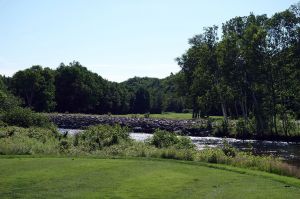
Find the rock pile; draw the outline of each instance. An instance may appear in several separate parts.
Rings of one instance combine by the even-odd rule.
[[[190,120],[174,120],[168,119],[146,118],[118,117],[109,116],[105,115],[95,115],[73,114],[49,114],[49,118],[60,128],[77,129],[81,129],[93,125],[104,124],[113,125],[118,124],[122,126],[127,126],[132,129],[133,132],[138,132],[153,133],[156,129],[160,129],[175,132],[179,134],[193,136],[208,136],[211,130],[207,129],[207,125],[205,120],[196,120],[198,121]]]

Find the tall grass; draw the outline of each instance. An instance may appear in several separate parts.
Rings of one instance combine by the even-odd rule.
[[[232,165],[233,166],[258,170],[264,171],[277,174],[296,177],[300,178],[300,172],[297,168],[284,163],[278,158],[271,156],[255,156],[250,153],[241,152],[231,147],[225,143],[223,148],[205,149],[200,151],[191,146],[191,140],[183,137],[179,137],[175,134],[164,131],[157,130],[153,138],[144,143],[135,141],[129,138],[128,129],[118,126],[111,126],[104,125],[91,127],[75,136],[60,135],[56,129],[49,129],[33,127],[29,128],[11,127],[0,127],[0,154],[5,155],[20,155],[29,154],[58,155],[112,157],[135,157],[158,158],[184,160],[190,161]]]
[[[0,127],[0,154],[5,155],[15,155],[47,154],[58,154],[59,152],[58,148],[59,142],[59,133],[54,129],[46,129],[33,127],[29,128],[11,127]]]

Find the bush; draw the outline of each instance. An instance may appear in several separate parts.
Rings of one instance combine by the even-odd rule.
[[[235,157],[237,152],[237,150],[233,147],[224,139],[223,141],[223,145],[222,150],[226,156],[233,157]]]
[[[166,148],[174,145],[178,143],[177,137],[175,133],[167,132],[169,131],[159,130],[159,129],[155,131],[151,140],[150,139],[150,144],[153,145],[158,148]]]
[[[144,118],[150,118],[150,113],[148,112],[144,114]]]
[[[208,117],[206,125],[206,129],[210,131],[213,129],[213,119],[209,118]]]
[[[50,122],[49,118],[39,113],[35,113],[35,112],[27,108],[16,107],[12,109],[12,110],[4,112],[2,116],[2,121],[7,124],[12,126],[27,127],[34,127],[32,126],[39,127],[50,127],[54,125]]]
[[[247,124],[243,118],[239,118],[236,124],[236,130],[235,128],[236,133],[236,137],[239,138],[249,138],[251,135],[249,125],[247,125]]]
[[[58,132],[54,129],[30,128],[8,127],[2,127],[0,130],[0,154],[7,155],[22,155],[29,154],[27,155],[34,154],[59,154],[58,147],[58,138],[57,140]]]
[[[194,149],[195,147],[195,145],[194,145],[189,137],[179,136],[177,134],[162,130],[157,129],[154,133],[152,138],[150,140],[150,144],[153,145],[158,148],[163,148],[174,147],[178,149]]]
[[[294,113],[287,111],[285,112],[287,113],[281,113],[281,114],[277,120],[278,128],[278,132],[286,136],[292,135],[296,135],[300,133],[298,132],[297,131],[297,124],[295,118]]]
[[[75,136],[73,144],[81,148],[85,151],[92,151],[99,150],[105,147],[113,145],[118,144],[123,141],[128,141],[130,140],[129,133],[129,129],[125,127],[124,128],[118,125],[113,126],[105,125],[99,125],[97,126],[93,126],[88,128],[88,129],[81,133],[79,133]]]
[[[10,111],[12,109],[20,105],[20,100],[11,94],[6,92],[4,92],[0,90],[0,112]]]
[[[227,123],[224,119],[221,124],[222,125],[218,125],[215,129],[214,132],[213,132],[215,136],[220,137],[230,136],[229,135],[229,128],[228,121]]]

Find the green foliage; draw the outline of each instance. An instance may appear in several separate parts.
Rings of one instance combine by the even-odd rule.
[[[108,126],[104,125],[91,127],[85,131],[74,136],[63,136],[59,134],[55,128],[49,129],[32,127],[30,128],[8,127],[0,127],[0,154],[7,155],[41,154],[58,155],[58,154],[75,156],[80,155],[88,156],[90,155],[100,157],[135,157],[158,158],[184,160],[206,162],[211,163],[226,164],[241,167],[261,170],[282,175],[295,176],[300,177],[299,171],[294,169],[283,163],[278,159],[271,156],[255,156],[249,153],[240,152],[233,148],[225,142],[223,148],[196,150],[190,139],[183,137],[178,137],[174,134],[158,130],[152,139],[147,143],[133,141],[129,139],[128,129],[117,126]]]
[[[124,113],[128,112],[129,108],[129,97],[126,90],[123,85],[120,85],[116,83],[105,80],[97,74],[90,71],[85,67],[78,62],[74,61],[68,65],[64,65],[63,62],[56,71],[55,84],[56,89],[56,93],[57,111],[61,112],[82,113],[96,113],[105,114],[109,112],[114,113]]]
[[[239,118],[236,123],[236,130],[235,128],[236,133],[236,137],[241,138],[249,138],[251,136],[251,132],[252,132],[249,126],[249,122],[244,122],[246,121],[242,118]]]
[[[163,111],[174,112],[181,112],[184,107],[185,109],[185,103],[184,96],[180,96],[178,92],[179,92],[178,84],[177,83],[179,78],[179,74],[172,74],[164,79],[150,78],[146,77],[142,78],[137,77],[131,78],[126,81],[121,83],[121,85],[124,85],[132,99],[131,100],[131,110],[133,110],[133,101],[137,92],[141,88],[143,88],[149,92],[150,104],[149,110],[151,114],[158,114]]]
[[[7,92],[1,91],[0,89],[0,113],[5,111],[9,111],[14,108],[18,106],[19,104],[20,106],[20,100],[16,98],[16,97],[11,94]]]
[[[135,113],[145,113],[149,112],[150,108],[150,96],[149,92],[145,89],[141,87],[141,88],[138,89],[135,94],[131,100],[132,108],[132,112]]]
[[[144,118],[150,118],[150,113],[148,112],[144,114]]]
[[[105,125],[100,125],[98,126],[93,126],[88,128],[88,129],[81,133],[76,134],[75,137],[73,144],[76,147],[78,147],[85,151],[91,151],[100,150],[105,147],[118,144],[125,141],[129,141],[130,140],[129,135],[129,129],[125,127],[122,127],[118,125],[113,126]]]
[[[222,149],[225,155],[231,157],[235,157],[237,153],[237,150],[233,147],[225,140],[223,141],[223,145]]]
[[[15,94],[24,100],[26,106],[30,107],[37,111],[43,111],[48,112],[53,111],[56,105],[55,98],[55,88],[54,84],[55,72],[48,68],[43,68],[40,66],[33,66],[30,68],[22,71],[18,71],[12,78],[12,83],[11,88],[14,94]]]
[[[187,52],[177,59],[178,63],[182,69],[180,73],[184,75],[179,84],[184,85],[184,91],[193,107],[194,117],[205,116],[212,114],[222,114],[226,122],[230,116],[236,118],[243,118],[245,122],[239,121],[237,126],[237,130],[242,136],[246,136],[250,133],[257,137],[261,137],[266,134],[271,133],[274,135],[287,135],[296,130],[290,117],[295,112],[299,113],[299,95],[300,91],[299,70],[299,56],[300,52],[299,27],[300,20],[299,13],[299,5],[294,5],[290,9],[276,13],[269,18],[265,15],[260,15],[256,16],[253,14],[243,17],[235,17],[224,23],[222,27],[222,37],[219,41],[217,26],[205,28],[202,34],[197,35],[189,40],[190,47]],[[226,134],[224,127],[219,127],[217,134]],[[248,122],[254,118],[255,122]],[[253,114],[252,119],[249,113]]]
[[[39,127],[49,127],[53,126],[53,125],[48,118],[48,117],[42,114],[33,112],[33,111],[28,108],[27,108],[16,107],[8,111],[6,111],[2,114],[1,119],[3,122],[9,125],[23,127],[30,127],[34,126]]]
[[[6,86],[3,80],[3,78],[0,74],[0,91],[2,91],[6,90]]]
[[[215,128],[213,134],[218,137],[225,137],[230,135],[229,125],[227,121],[223,120],[220,125],[218,122],[218,124]]]
[[[75,61],[66,66],[62,63],[58,69],[55,79],[57,110],[60,112],[82,112],[84,113],[103,108],[104,107],[97,107],[99,102],[103,101],[102,94],[104,94],[104,89],[106,89],[106,82],[101,77],[96,74],[89,71],[78,62]]]
[[[74,61],[68,65],[62,64],[55,70],[39,66],[35,66],[18,72],[10,79],[4,77],[0,77],[0,90],[8,90],[20,98],[23,102],[25,106],[31,108],[36,111],[43,112],[49,112],[53,111],[73,113],[89,113],[106,114],[109,112],[113,114],[142,113],[150,112],[152,114],[159,114],[163,111],[181,112],[185,105],[185,97],[177,95],[177,83],[178,74],[172,75],[164,79],[150,78],[141,78],[135,77],[119,84],[115,82],[107,81],[97,74],[90,71],[78,62]]]
[[[0,154],[5,155],[14,155],[37,154],[59,154],[58,147],[58,139],[59,134],[55,128],[50,129],[36,128],[37,127],[29,128],[7,127],[0,127]]]
[[[295,118],[293,112],[292,112],[288,110],[283,106],[279,105],[277,105],[278,117],[276,118],[278,126],[278,132],[283,132],[281,133],[287,136],[290,135],[299,135],[300,133],[300,132],[295,132],[297,131],[297,127]]]
[[[177,134],[162,130],[157,129],[154,133],[152,138],[150,139],[149,143],[154,146],[160,148],[164,148],[173,147],[179,149],[194,149],[195,147],[190,138],[182,136],[178,136]]]

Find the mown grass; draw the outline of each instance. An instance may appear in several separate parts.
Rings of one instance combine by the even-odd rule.
[[[64,156],[66,155],[75,157],[78,156],[92,156],[108,158],[123,157],[136,157],[157,158],[183,160],[187,160],[197,162],[204,162],[231,165],[238,167],[264,171],[272,173],[300,178],[300,170],[285,163],[274,157],[268,156],[261,157],[238,151],[225,144],[223,148],[201,150],[201,151],[196,150],[190,139],[186,137],[178,137],[173,133],[157,130],[152,138],[145,143],[133,141],[129,138],[128,129],[117,126],[100,125],[88,128],[87,130],[74,136],[61,135],[54,129],[45,129],[33,127],[29,128],[11,127],[4,127],[0,128],[0,155],[53,155]]]
[[[224,168],[214,168],[210,165],[193,164],[185,161],[173,161],[171,160],[161,161],[150,159],[103,159],[81,158],[22,158],[18,157],[14,158],[1,157],[0,160],[0,198],[158,198],[231,198],[229,199],[238,198],[300,198],[300,186],[296,179],[278,176],[268,176],[261,172],[253,171],[251,173],[241,170],[235,171],[235,169],[230,167]]]

